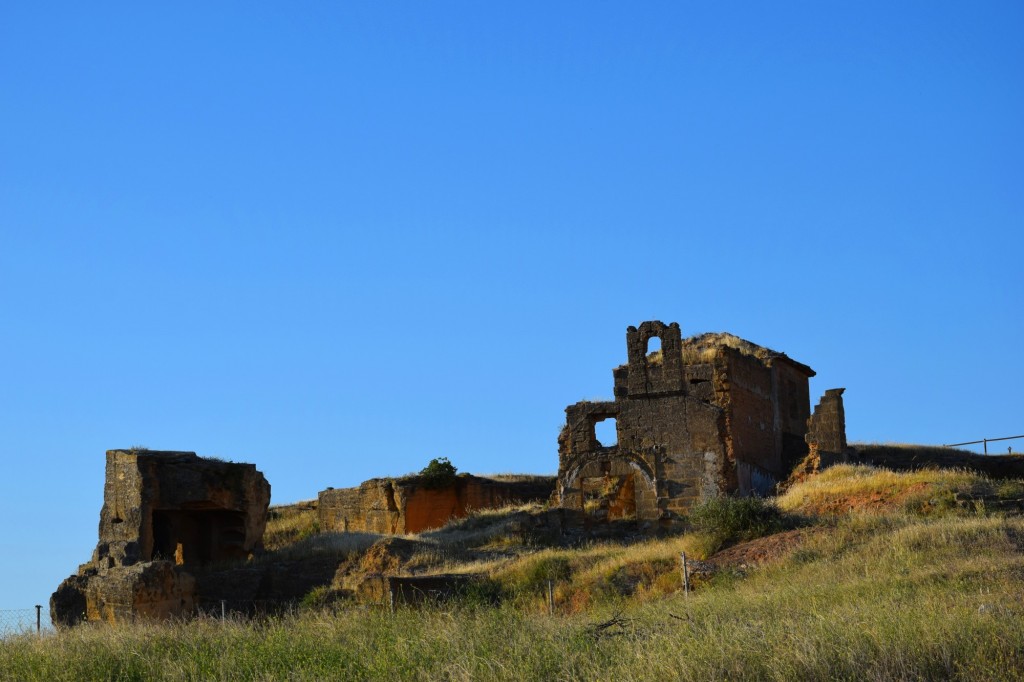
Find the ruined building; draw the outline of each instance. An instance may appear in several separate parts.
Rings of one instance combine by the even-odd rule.
[[[682,340],[679,324],[648,321],[626,331],[628,363],[614,369],[614,401],[582,401],[566,408],[567,421],[560,434],[557,502],[564,508],[580,510],[588,520],[635,519],[646,527],[671,526],[697,499],[722,493],[767,494],[808,455],[807,437],[810,414],[808,379],[814,375],[813,369],[786,356],[727,334],[707,334]],[[841,428],[841,389],[830,391],[826,403],[835,417],[819,421],[832,449],[845,444],[845,434],[835,435],[835,427]],[[614,419],[615,442],[600,442],[597,436],[597,424]],[[661,349],[651,348],[656,338]]]
[[[722,493],[767,494],[797,468],[806,474],[848,458],[841,388],[828,390],[812,416],[807,384],[814,370],[786,356],[727,334],[707,334],[683,340],[678,325],[652,321],[627,329],[627,364],[614,369],[614,401],[584,401],[566,408],[567,421],[559,436],[558,477],[479,477],[459,474],[441,482],[422,475],[368,481],[355,488],[322,491],[317,506],[321,531],[405,534],[436,528],[473,510],[552,498],[558,505],[540,515],[515,521],[520,530],[561,538],[601,522],[629,519],[648,529],[677,526],[695,500]],[[58,626],[88,621],[117,622],[187,616],[213,605],[247,613],[280,611],[324,585],[358,594],[408,588],[441,589],[421,576],[364,575],[347,560],[327,553],[246,561],[262,548],[271,488],[256,466],[201,458],[192,453],[133,450],[108,450],[98,543],[92,557],[58,587],[50,602],[52,620]],[[614,421],[614,437],[598,440],[599,424]]]
[[[195,453],[139,450],[107,450],[104,497],[99,526],[99,541],[91,559],[60,585],[50,601],[52,621],[58,625],[72,625],[83,620],[116,622],[141,616],[159,619],[193,612],[196,582],[190,570],[218,561],[246,558],[262,541],[270,498],[270,486],[255,466],[197,457]]]

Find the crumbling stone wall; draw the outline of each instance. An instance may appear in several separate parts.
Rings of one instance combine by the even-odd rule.
[[[816,407],[812,416],[808,421],[808,430],[806,437],[811,456],[819,462],[819,469],[847,459],[848,449],[845,431],[845,414],[842,396],[845,388],[836,388],[827,390]]]
[[[558,503],[565,508],[584,511],[584,518],[596,521],[635,519],[643,526],[672,525],[697,499],[722,493],[768,493],[808,453],[804,436],[810,414],[808,381],[814,370],[782,354],[726,334],[708,334],[682,340],[679,324],[648,321],[626,330],[628,364],[613,369],[614,401],[584,401],[566,408],[567,422],[559,437]],[[596,438],[596,423],[614,418],[617,436],[615,444],[603,444]],[[659,338],[662,350],[648,354],[651,339]]]
[[[270,486],[254,465],[199,458],[194,453],[139,450],[111,450],[107,452],[103,507],[100,514],[99,541],[90,561],[80,567],[77,574],[64,581],[51,598],[51,617],[56,625],[71,625],[83,620],[117,621],[135,618],[164,618],[192,612],[195,581],[189,570],[217,561],[244,558],[261,544],[270,498]]]
[[[354,488],[328,489],[319,493],[318,510],[321,529],[327,531],[354,532],[369,532],[387,534],[416,533],[445,525],[449,520],[464,517],[470,510],[495,508],[514,503],[548,500],[554,488],[554,481],[538,477],[520,481],[505,481],[460,474],[450,485],[432,487],[416,476],[400,479],[371,479]]]

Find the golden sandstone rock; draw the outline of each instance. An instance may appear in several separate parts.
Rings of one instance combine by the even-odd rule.
[[[55,625],[72,625],[83,620],[115,622],[135,618],[161,619],[193,612],[195,581],[188,570],[217,561],[244,558],[261,545],[270,497],[270,486],[254,465],[201,458],[190,452],[174,452],[133,449],[107,451],[104,502],[100,515],[99,540],[91,561],[81,566],[77,574],[66,579],[50,599],[51,617]]]

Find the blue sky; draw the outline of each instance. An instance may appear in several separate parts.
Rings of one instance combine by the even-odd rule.
[[[320,490],[420,469],[431,457],[448,456],[461,470],[553,472],[564,406],[583,398],[611,397],[611,369],[625,360],[625,328],[650,318],[679,322],[685,334],[728,330],[814,366],[813,395],[845,385],[848,432],[852,440],[939,443],[1022,433],[1021,254],[1024,243],[1024,8],[1018,3],[832,3],[307,3],[179,3],[163,8],[111,3],[6,3],[0,13],[0,435],[4,470],[0,483],[0,609],[40,604],[95,546],[105,449],[141,445],[255,462],[270,480],[276,504],[311,498]]]

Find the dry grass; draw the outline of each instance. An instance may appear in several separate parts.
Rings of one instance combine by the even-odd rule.
[[[320,532],[317,508],[317,500],[308,500],[289,505],[277,505],[270,507],[263,539],[264,546],[267,550],[274,551],[293,545],[297,542]]]
[[[751,342],[729,333],[716,333],[710,332],[688,338],[683,340],[683,349],[698,352],[710,351],[712,355],[717,352],[717,348],[728,347],[738,351],[743,354],[765,360],[783,355],[778,352]]]
[[[295,543],[279,549],[258,559],[264,561],[272,561],[280,559],[293,560],[327,555],[341,558],[345,558],[364,552],[384,536],[373,533],[349,532],[329,532],[310,535]]]
[[[498,607],[470,599],[441,606],[389,611],[342,603],[257,622],[198,620],[182,623],[81,628],[41,638],[15,637],[0,644],[0,680],[403,680],[407,679],[488,680],[610,679],[623,680],[1001,680],[1018,678],[1024,661],[1024,517],[967,505],[921,507],[915,500],[960,496],[985,502],[1019,494],[1022,481],[993,481],[973,473],[924,471],[905,473],[847,466],[834,468],[795,486],[778,501],[781,508],[809,516],[837,501],[877,500],[820,520],[795,547],[748,571],[723,570],[686,597],[679,593],[678,552],[699,556],[703,540],[698,534],[626,544],[602,543],[575,549],[525,546],[463,564],[466,571],[487,573],[511,597]],[[418,539],[424,548],[467,550],[501,536],[509,520],[531,509],[487,513]],[[343,534],[318,534],[303,540],[359,552]],[[556,581],[557,613],[546,615],[542,591],[549,578]],[[617,626],[599,629],[615,614]]]
[[[503,472],[505,473],[483,474],[478,475],[478,477],[506,483],[528,483],[550,485],[554,485],[558,476],[553,474],[549,475],[541,475]]]
[[[155,626],[85,627],[43,638],[22,637],[0,645],[0,679],[7,680],[413,680],[578,680],[995,680],[1016,679],[1024,666],[1024,522],[1021,518],[855,514],[810,539],[803,550],[741,578],[726,575],[701,586],[687,599],[680,594],[654,599],[641,588],[630,601],[599,595],[580,605],[562,601],[555,617],[540,613],[541,598],[497,607],[453,606],[386,611],[351,608],[303,611],[281,618],[255,622],[203,620]],[[563,586],[590,574],[617,573],[616,552],[629,564],[628,548],[587,547],[574,556],[555,550],[538,552],[533,559],[550,558],[545,568],[559,576],[577,566]],[[660,549],[656,540],[631,547],[636,557],[654,563],[676,549],[676,538]],[[642,574],[617,572],[622,580],[633,580]],[[616,614],[618,626],[598,630]]]
[[[635,601],[672,594],[681,588],[679,556],[682,551],[692,558],[706,558],[701,537],[698,533],[666,539],[656,539],[630,544],[612,542],[596,543],[583,548],[549,548],[523,555],[492,569],[491,576],[509,598],[525,607],[542,610],[545,606],[536,599],[546,588],[548,579],[555,581],[556,601],[560,608],[573,612],[589,607],[595,601],[627,597]]]
[[[1019,481],[994,481],[978,473],[961,470],[941,469],[922,469],[905,472],[898,472],[866,466],[840,465],[828,469],[794,486],[777,500],[779,507],[786,512],[808,515],[848,514],[853,512],[888,513],[903,511],[921,514],[938,513],[977,513],[985,510],[987,505],[1024,496],[1024,485]]]
[[[707,333],[683,339],[681,349],[683,364],[688,365],[693,365],[713,362],[723,347],[730,348],[738,351],[742,354],[757,358],[762,361],[784,355],[753,343],[734,335],[727,333]],[[663,353],[661,349],[648,353],[646,362],[650,365],[660,365],[663,361]]]
[[[535,534],[531,532],[540,523],[539,519],[546,511],[545,505],[538,503],[508,505],[500,508],[473,510],[465,517],[453,520],[441,528],[420,533],[417,537],[452,548],[509,548],[534,544]]]

